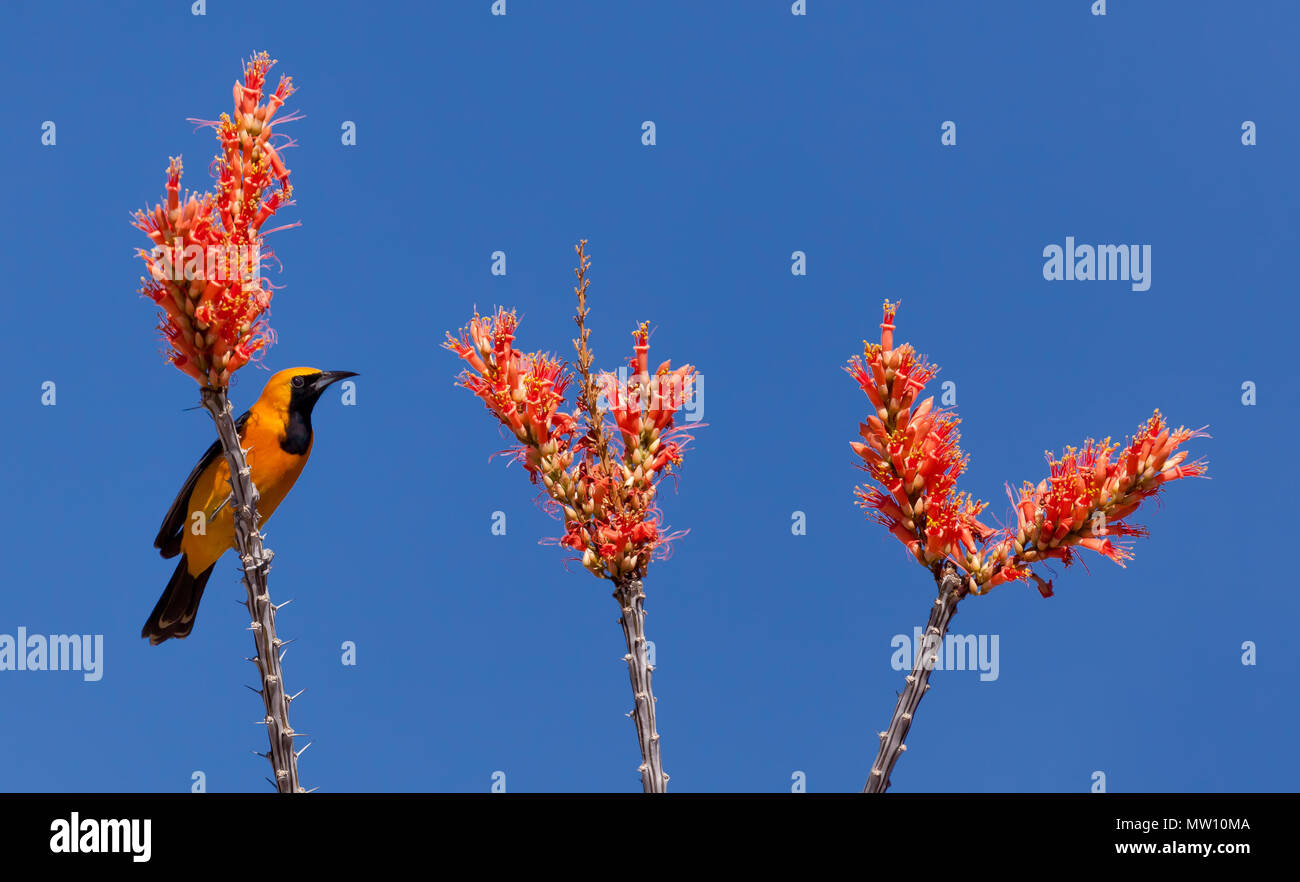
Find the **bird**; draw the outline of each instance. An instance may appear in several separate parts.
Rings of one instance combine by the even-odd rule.
[[[236,544],[229,483],[229,468],[219,440],[207,449],[184,483],[165,516],[154,543],[164,560],[181,555],[176,569],[140,634],[155,646],[170,638],[185,638],[191,633],[203,591],[219,558]],[[294,485],[309,458],[313,446],[312,411],[324,391],[333,383],[359,374],[348,371],[322,371],[306,366],[275,372],[252,407],[236,420],[236,426],[259,498],[257,508],[261,523],[267,521]]]

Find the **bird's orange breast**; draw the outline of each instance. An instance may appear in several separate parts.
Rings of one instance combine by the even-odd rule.
[[[187,570],[196,577],[215,563],[225,551],[236,546],[227,464],[224,455],[218,457],[198,479],[188,502],[188,516],[181,547],[187,558]],[[265,523],[281,503],[300,475],[310,455],[311,446],[301,455],[289,454],[280,446],[286,430],[286,418],[274,408],[254,405],[241,438],[253,481],[259,493],[258,513],[261,522]]]

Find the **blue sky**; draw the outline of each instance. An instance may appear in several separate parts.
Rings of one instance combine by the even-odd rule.
[[[140,298],[131,211],[160,198],[168,155],[184,154],[189,185],[203,187],[216,140],[184,121],[227,111],[241,58],[265,48],[295,80],[292,169],[300,228],[276,234],[275,344],[266,365],[359,370],[356,407],[328,395],[317,409],[313,461],[267,529],[282,636],[297,638],[285,661],[297,728],[314,737],[300,769],[304,783],[328,791],[487,791],[500,770],[510,791],[638,791],[638,759],[620,629],[610,591],[538,538],[558,535],[521,470],[487,458],[506,444],[480,403],[451,383],[459,362],[437,345],[478,307],[517,306],[521,347],[570,353],[573,243],[590,239],[593,344],[602,369],[627,359],[636,321],[653,321],[652,358],[695,363],[705,376],[704,422],[664,513],[686,536],[646,580],[664,763],[674,791],[786,791],[801,771],[809,791],[860,790],[904,676],[890,666],[892,638],[924,622],[934,583],[853,505],[853,439],[867,402],[840,366],[877,332],[882,299],[902,299],[898,335],[931,356],[954,383],[970,467],[962,485],[1007,515],[1003,485],[1044,475],[1043,450],[1131,431],[1155,409],[1214,436],[1188,445],[1210,461],[1210,480],[1182,481],[1135,519],[1151,528],[1126,570],[1099,558],[1057,574],[1055,598],[1015,584],[961,603],[953,631],[999,637],[999,677],[937,671],[893,778],[896,791],[1087,791],[1100,770],[1110,791],[1275,791],[1300,787],[1293,625],[1300,603],[1286,580],[1297,400],[1295,373],[1295,4],[1119,3],[1097,18],[1086,1],[909,4],[810,0],[802,18],[785,2],[509,2],[506,17],[491,16],[489,0],[399,4],[209,2],[201,18],[184,3],[9,3],[2,14],[9,103],[0,149],[8,180],[0,394],[5,572],[0,633],[103,634],[103,679],[88,683],[76,672],[0,672],[0,791],[185,791],[200,770],[210,791],[267,790],[250,639],[233,554],[218,565],[191,638],[152,647],[137,634],[173,568],[150,545],[173,494],[214,434],[193,382],[161,361],[152,305]],[[1076,241],[1151,245],[1152,287],[1139,293],[1122,281],[1045,281],[1043,248]],[[238,409],[253,402],[268,374],[247,368],[232,391]],[[357,145],[341,145],[342,121],[356,122]],[[507,252],[507,275],[489,273],[495,250]],[[956,122],[957,145],[939,143],[944,120]],[[807,253],[807,275],[791,275],[793,251]],[[807,535],[791,535],[792,512],[806,513]],[[506,512],[506,536],[491,534],[492,512]],[[343,641],[357,644],[357,665],[341,664]],[[1241,144],[1244,120],[1256,122],[1257,145]],[[641,144],[644,120],[656,122],[656,145]],[[55,146],[40,143],[45,120],[57,124]],[[56,405],[41,405],[44,382],[56,382]]]

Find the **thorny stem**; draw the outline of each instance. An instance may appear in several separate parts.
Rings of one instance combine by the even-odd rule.
[[[655,703],[651,683],[653,669],[648,660],[644,623],[645,616],[643,587],[640,579],[625,577],[615,581],[616,590],[613,595],[621,609],[620,623],[624,632],[628,652],[626,658],[636,706],[630,715],[634,717],[643,762],[639,768],[645,793],[665,793],[669,776],[664,773],[660,753],[660,737],[657,732],[655,718]]]
[[[224,389],[203,387],[202,404],[213,417],[229,468],[233,517],[237,543],[244,574],[243,582],[248,594],[246,606],[250,613],[257,652],[255,661],[260,673],[270,747],[267,757],[272,765],[275,785],[282,794],[303,792],[299,782],[297,759],[301,751],[295,751],[293,741],[295,734],[289,722],[289,706],[292,699],[285,690],[281,666],[283,650],[275,629],[276,608],[270,601],[267,584],[272,552],[263,546],[263,538],[258,529],[257,504],[259,500],[232,415],[232,408]]]
[[[934,571],[938,594],[931,609],[921,646],[917,650],[913,668],[899,697],[888,729],[880,733],[881,745],[864,789],[864,793],[884,793],[890,785],[890,777],[897,760],[906,749],[905,740],[922,697],[929,690],[928,682],[950,622],[956,611],[958,602],[968,591],[969,583],[961,577],[952,563],[945,561],[936,565]]]

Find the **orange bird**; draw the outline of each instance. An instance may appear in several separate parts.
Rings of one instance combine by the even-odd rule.
[[[154,646],[169,638],[184,638],[190,634],[204,589],[218,559],[236,544],[233,518],[230,505],[229,470],[220,441],[212,443],[194,468],[168,510],[154,543],[164,559],[182,555],[175,572],[141,632]],[[258,513],[262,524],[267,521],[295,483],[310,455],[313,442],[311,414],[322,393],[333,383],[358,374],[346,371],[323,371],[302,367],[280,371],[270,378],[257,402],[235,422],[259,496]]]

